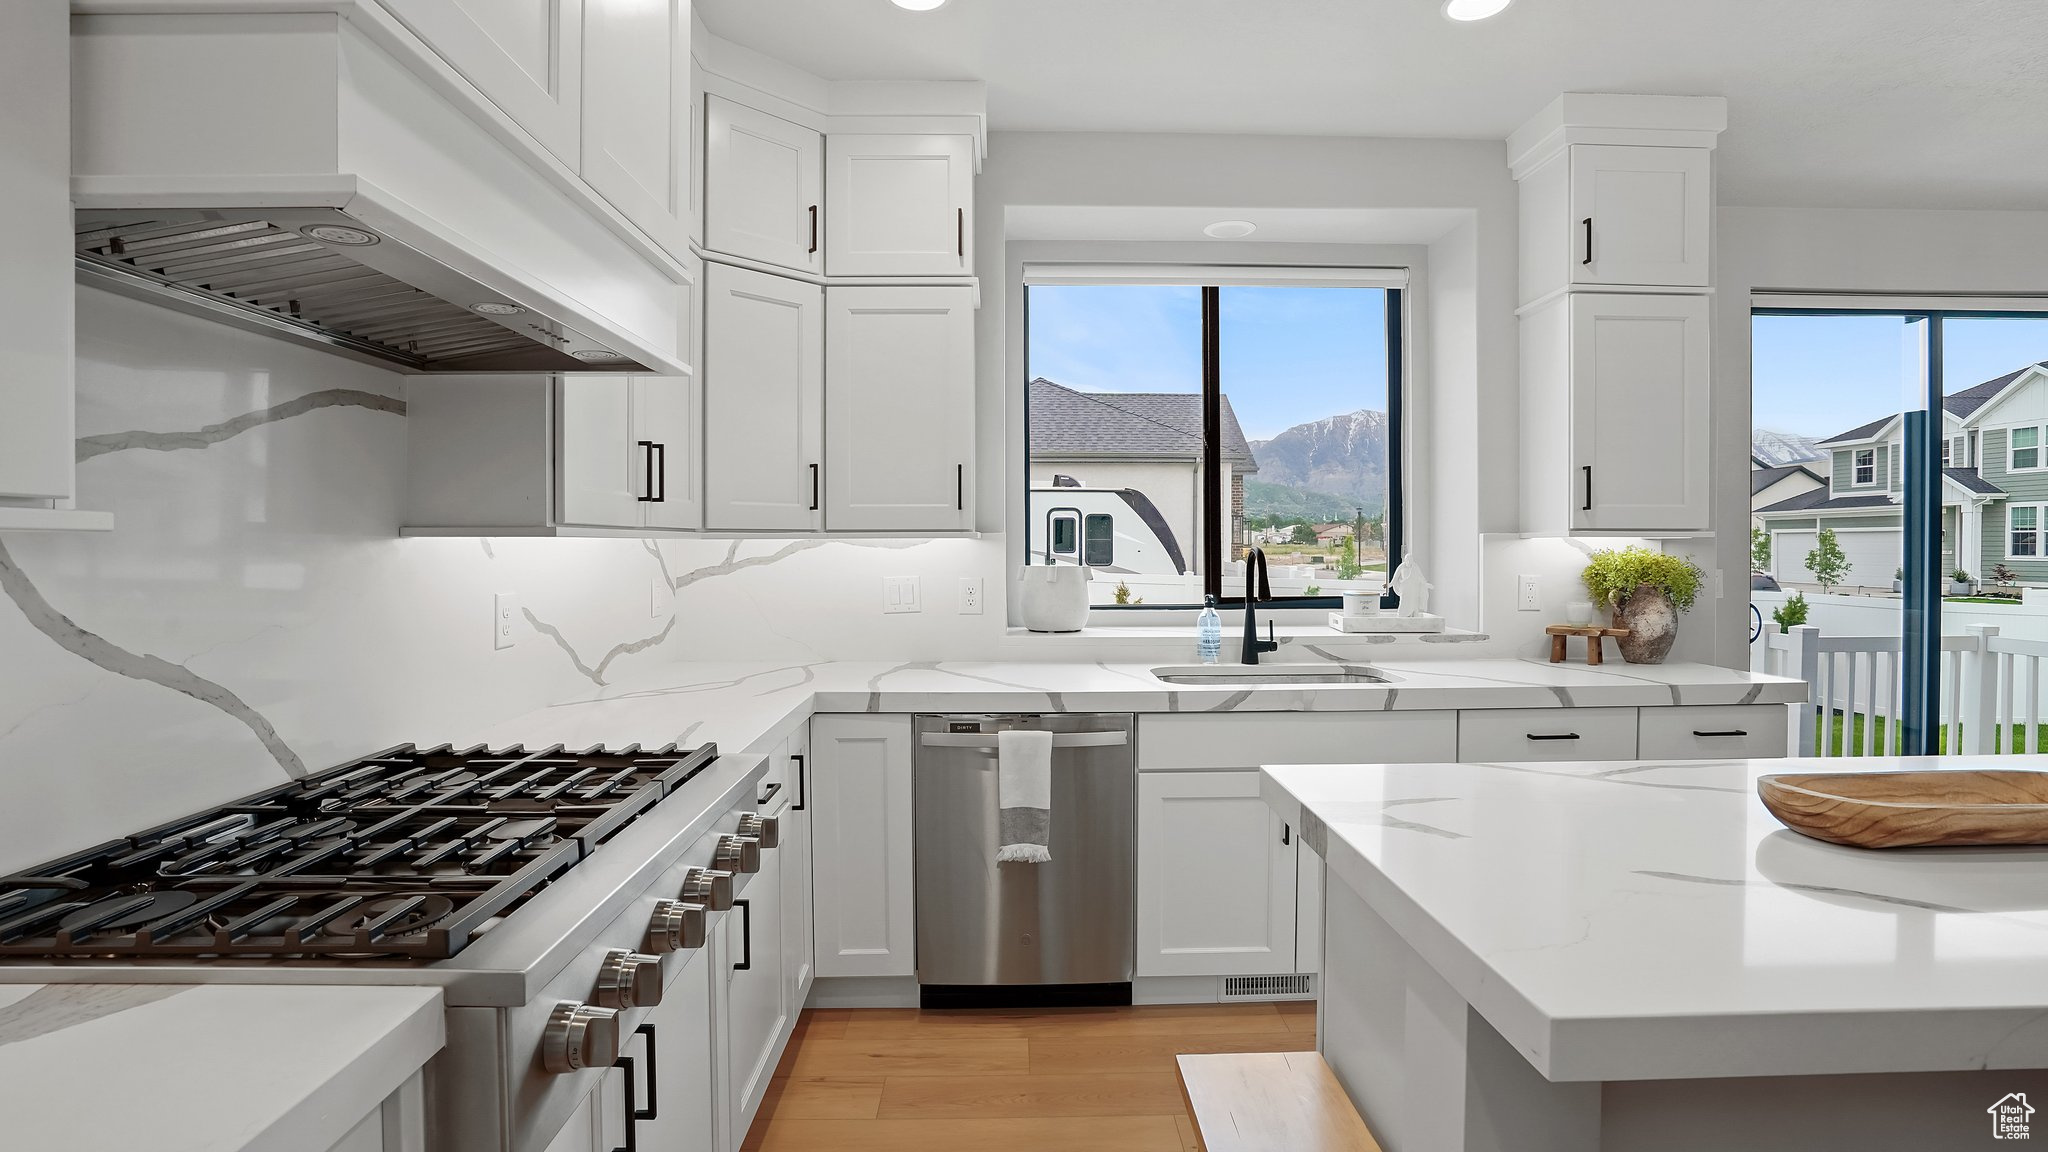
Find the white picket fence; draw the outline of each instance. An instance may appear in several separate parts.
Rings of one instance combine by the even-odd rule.
[[[1898,636],[1830,636],[1813,625],[1800,625],[1783,633],[1767,632],[1766,670],[1808,682],[1812,707],[1800,710],[1794,755],[1815,754],[1815,732],[1831,733],[1841,723],[1840,748],[1833,739],[1821,741],[1817,755],[1884,755],[1899,752],[1899,734],[1891,719],[1899,715],[1902,690],[1902,639]],[[2043,661],[2048,655],[2048,641],[2002,637],[1995,625],[1970,625],[1961,634],[1941,637],[1939,724],[1946,732],[1945,751],[1966,754],[2007,754],[2044,751],[2040,737]]]

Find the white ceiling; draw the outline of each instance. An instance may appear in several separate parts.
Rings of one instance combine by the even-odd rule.
[[[829,79],[967,79],[987,82],[991,127],[997,130],[1134,131],[1501,138],[1561,91],[1724,95],[1730,99],[1730,126],[1720,145],[1724,204],[2048,209],[2048,0],[1519,0],[1499,18],[1457,25],[1440,16],[1440,0],[952,0],[935,12],[911,13],[882,0],[696,0],[711,31]]]

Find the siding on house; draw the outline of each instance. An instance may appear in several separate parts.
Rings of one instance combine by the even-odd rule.
[[[2048,583],[2048,558],[2033,561],[2007,560],[2006,504],[1994,503],[1984,508],[1982,549],[1978,567],[1971,571],[1971,575],[1988,582],[1990,573],[1997,564],[2004,563],[2014,571],[2024,583]],[[2048,497],[2019,499],[2018,503],[2048,502]]]
[[[1811,516],[1803,518],[1766,518],[1765,522],[1766,530],[1771,532],[1784,531],[1809,531],[1816,530],[1817,520]]]

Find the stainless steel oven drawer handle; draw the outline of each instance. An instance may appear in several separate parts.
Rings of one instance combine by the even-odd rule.
[[[647,938],[647,950],[653,953],[660,954],[704,947],[708,937],[708,910],[703,905],[676,900],[665,900],[657,903]]]
[[[725,835],[720,838],[714,853],[714,861],[720,869],[730,872],[749,874],[757,873],[761,866],[761,845],[759,840],[751,836]]]
[[[702,906],[710,912],[721,912],[731,909],[734,896],[732,872],[693,868],[686,873],[679,895],[681,900]]]
[[[617,949],[607,953],[602,961],[592,998],[602,1007],[624,1010],[658,1005],[662,999],[663,983],[660,961],[658,956]]]
[[[764,816],[756,813],[742,815],[737,832],[742,836],[752,837],[758,840],[761,848],[772,849],[779,846],[779,818]]]
[[[590,1068],[606,1068],[616,1064],[620,1053],[619,1013],[612,1009],[571,1001],[561,1001],[553,1010],[543,1033],[541,1056],[544,1068],[550,1073],[563,1074]]]
[[[997,751],[998,743],[995,734],[953,733],[928,732],[920,735],[920,742],[924,747],[942,748],[956,748],[989,751]],[[1128,734],[1122,731],[1098,732],[1054,733],[1052,743],[1055,749],[1122,746],[1128,743]]]

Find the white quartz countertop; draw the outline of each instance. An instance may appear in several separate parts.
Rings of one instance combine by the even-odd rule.
[[[1614,1080],[2048,1067],[2048,848],[1867,850],[1825,844],[1787,830],[1756,799],[1755,778],[1775,772],[1959,767],[1960,759],[1874,758],[1853,761],[1775,760],[1674,763],[1322,765],[1265,768],[1263,796],[1327,862],[1332,882],[1348,885],[1543,1074],[1553,1080]],[[2048,757],[2001,757],[1999,766],[2048,769]]]
[[[340,1140],[444,1045],[440,994],[431,988],[69,984],[0,986],[0,1147],[90,1152],[321,1152]]]
[[[1667,706],[1794,702],[1807,698],[1804,684],[1797,680],[1695,664],[1590,666],[1509,658],[1439,658],[1370,661],[1394,683],[1293,686],[1175,686],[1154,678],[1151,663],[822,662],[798,664],[671,663],[498,725],[475,737],[496,743],[643,744],[716,742],[728,752],[753,749],[815,713],[1014,712],[1284,712]]]

